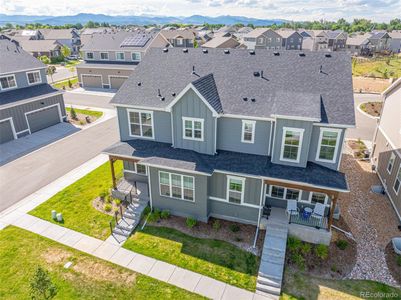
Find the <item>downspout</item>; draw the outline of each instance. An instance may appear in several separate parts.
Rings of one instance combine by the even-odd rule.
[[[262,212],[263,206],[262,208],[262,203],[264,195],[265,189],[264,181],[265,180],[261,179],[261,192],[260,201],[259,210],[257,226],[254,240],[253,247],[255,250],[258,237],[260,224]]]
[[[148,178],[149,194],[150,203],[150,207],[153,211],[152,195],[151,181],[150,177],[151,177],[150,171],[150,167],[148,166],[146,166],[147,170]]]

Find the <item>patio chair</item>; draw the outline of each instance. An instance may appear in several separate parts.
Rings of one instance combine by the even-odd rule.
[[[401,239],[400,237],[396,237],[392,239],[392,243],[394,251],[399,255],[401,255]]]
[[[320,203],[316,203],[313,211],[311,217],[312,217],[319,220],[320,221],[324,220],[323,219],[326,206],[325,205]]]
[[[287,204],[286,213],[290,219],[291,216],[298,216],[299,214],[299,210],[297,206],[297,201],[295,200],[287,200]]]

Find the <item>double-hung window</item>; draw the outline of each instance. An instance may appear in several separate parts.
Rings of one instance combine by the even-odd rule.
[[[139,52],[133,52],[132,51],[131,56],[132,61],[140,61],[141,59],[141,53]]]
[[[256,121],[242,120],[242,135],[241,142],[246,143],[254,143],[255,127]]]
[[[392,152],[389,159],[387,167],[387,171],[390,175],[391,173],[394,165],[395,159],[395,154],[396,153]]]
[[[270,186],[270,190],[267,196],[274,198],[286,200],[300,200],[301,196],[301,191],[296,189],[292,189],[279,186],[271,185]]]
[[[93,60],[94,58],[94,53],[92,52],[86,52],[86,58],[89,60]]]
[[[302,144],[303,135],[304,129],[283,127],[282,146],[280,160],[294,162],[299,163],[300,159],[300,155]]]
[[[27,74],[28,84],[31,85],[35,84],[40,83],[42,82],[41,78],[40,71],[36,71],[32,72],[28,72]]]
[[[183,138],[185,139],[203,141],[204,139],[204,134],[203,130],[204,126],[204,119],[191,118],[183,117]]]
[[[227,176],[227,201],[233,203],[241,204],[243,201],[244,196],[245,178],[231,176]]]
[[[400,189],[401,183],[401,164],[400,162],[400,166],[399,166],[397,175],[394,182],[393,188],[396,194],[398,195]]]
[[[177,45],[183,45],[184,44],[183,40],[184,42],[183,38],[178,38],[176,39]]]
[[[6,75],[8,76],[0,77],[0,81],[1,89],[4,90],[15,88],[17,87],[16,78],[15,80],[15,75]]]
[[[327,205],[328,197],[326,194],[317,192],[310,192],[308,201],[313,204],[320,203],[326,205]]]
[[[131,110],[127,110],[128,114],[129,128],[130,132],[130,136],[139,137],[149,138],[153,138],[154,137],[153,126],[153,112],[149,111]]]
[[[341,129],[331,129],[321,128],[320,133],[318,148],[316,159],[317,161],[328,162],[332,163],[336,161],[336,158],[339,146],[339,141],[341,133]]]
[[[108,60],[109,58],[109,53],[107,52],[101,52],[100,55],[100,59],[103,60]]]
[[[124,52],[117,52],[116,55],[116,60],[125,60],[125,57]]]
[[[194,201],[194,177],[159,171],[159,183],[160,195],[172,198],[182,199],[183,200]]]

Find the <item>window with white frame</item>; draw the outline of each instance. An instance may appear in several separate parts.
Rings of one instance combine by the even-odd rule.
[[[94,59],[94,53],[92,52],[86,52],[86,57],[89,61],[90,60]]]
[[[241,204],[243,202],[244,192],[245,182],[245,178],[231,176],[227,176],[227,201],[233,203]]]
[[[136,173],[139,174],[143,175],[147,175],[147,173],[146,166],[138,163],[135,163]]]
[[[394,164],[395,160],[395,154],[396,153],[392,152],[389,159],[388,163],[387,168],[388,173],[391,174]]]
[[[132,61],[140,61],[141,59],[141,53],[139,52],[133,52],[132,51],[131,56]]]
[[[242,120],[242,130],[241,141],[244,143],[254,143],[255,127],[256,121]]]
[[[327,205],[328,197],[326,194],[317,192],[310,192],[308,201],[313,204],[320,203],[326,205]]]
[[[276,41],[279,42],[281,41],[281,38],[276,38]]]
[[[100,59],[103,60],[108,60],[109,58],[109,53],[107,52],[101,52],[100,55]]]
[[[28,84],[31,85],[42,82],[41,77],[40,71],[36,71],[32,72],[28,72],[27,74]]]
[[[177,45],[183,45],[183,38],[178,38],[176,39]]]
[[[154,134],[153,129],[153,112],[149,111],[131,110],[127,110],[128,114],[128,118],[130,131],[130,135],[132,136],[149,138],[153,138]]]
[[[125,60],[125,57],[124,52],[117,52],[116,55],[116,60]]]
[[[159,181],[160,195],[172,198],[182,199],[183,200],[194,201],[194,177],[171,173],[160,171],[159,174]]]
[[[286,200],[300,200],[301,196],[301,191],[296,189],[292,189],[279,186],[271,185],[270,184],[269,190],[269,194],[268,192],[267,196],[274,198]]]
[[[318,150],[316,158],[317,161],[328,162],[335,162],[339,146],[339,141],[341,133],[341,129],[332,129],[320,128],[320,135],[319,139]]]
[[[0,85],[2,90],[12,89],[13,88],[17,87],[16,78],[15,80],[15,75],[9,75],[1,77],[0,78]]]
[[[183,123],[183,138],[186,139],[203,141],[204,137],[203,133],[204,123],[204,119],[192,118],[182,117]]]
[[[261,38],[258,38],[258,43],[261,44],[264,42],[264,38],[263,37],[259,37]]]
[[[393,184],[393,188],[396,194],[398,195],[400,189],[401,183],[401,164],[400,164],[397,175],[395,179],[394,186]]]
[[[303,136],[304,129],[283,127],[282,145],[280,159],[280,160],[284,161],[299,162]]]
[[[129,173],[133,173],[141,175],[147,175],[147,173],[146,166],[142,164],[135,162],[131,161],[127,161],[126,163],[128,166],[128,168],[126,170],[124,167],[124,171]]]

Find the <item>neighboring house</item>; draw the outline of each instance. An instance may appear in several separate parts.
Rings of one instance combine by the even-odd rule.
[[[341,51],[345,50],[346,46],[347,35],[344,31],[340,30],[335,30],[337,31],[326,31],[326,33],[328,37],[328,49],[330,49],[332,51]]]
[[[4,39],[0,41],[0,143],[4,143],[38,131],[61,122],[66,118],[65,109],[62,92],[53,88],[47,83],[46,74],[46,66],[37,59],[33,57],[25,51],[14,42]]]
[[[113,33],[96,33],[91,35],[86,41],[81,50],[84,61],[76,66],[79,83],[83,88],[97,88],[118,89],[124,82],[132,72],[142,59],[148,49],[152,47],[166,47],[169,43],[159,34],[154,35],[148,33],[130,32],[121,31]]]
[[[245,36],[254,30],[252,27],[248,27],[244,26],[246,27],[241,27],[237,32],[233,33],[234,36],[239,39],[242,40],[244,36]]]
[[[194,48],[194,41],[196,36],[196,32],[193,30],[188,29],[182,30],[177,30],[173,29],[169,30],[164,29],[160,31],[160,33],[173,47]]]
[[[371,44],[369,39],[370,35],[369,33],[364,33],[366,34],[357,34],[351,35],[347,38],[346,43],[346,50],[352,54],[353,55],[370,55],[372,51],[371,50]]]
[[[289,29],[285,30],[278,30],[277,33],[281,36],[282,40],[282,49],[289,50],[302,50],[302,45],[303,37],[299,32],[292,30],[287,30]]]
[[[347,53],[299,53],[295,51],[276,52],[261,50],[229,49],[193,49],[183,50],[174,48],[162,49],[151,48],[133,74],[111,100],[117,111],[121,141],[104,150],[110,156],[111,166],[117,160],[124,161],[124,178],[135,188],[137,182],[148,187],[142,191],[149,193],[150,207],[169,210],[174,216],[193,217],[205,223],[211,217],[258,225],[270,214],[269,209],[283,213],[289,200],[295,200],[301,214],[305,207],[324,209],[320,218],[292,216],[289,233],[309,242],[329,244],[331,236],[331,225],[339,193],[349,191],[345,175],[339,171],[344,138],[347,128],[355,126],[354,105],[351,69],[351,59]],[[114,192],[120,191],[113,175]]]
[[[257,28],[252,31],[243,37],[243,44],[249,49],[269,49],[282,50],[282,37],[276,32],[270,29],[266,28]]]
[[[390,47],[389,47],[392,52],[395,53],[400,53],[401,51],[401,31],[393,31],[388,33],[391,38]]]
[[[43,39],[43,36],[40,30],[29,30],[23,29],[25,30],[12,30],[6,34],[8,35],[8,36],[17,41],[26,40],[39,40]]]
[[[371,161],[396,212],[401,222],[401,77],[386,90],[382,93],[383,101],[383,105],[380,118],[377,125],[373,140],[373,149]]]
[[[61,50],[62,44],[54,40],[21,40],[20,39],[19,44],[25,51],[29,53],[35,57],[39,57],[44,55],[50,58],[56,58],[60,56],[61,56]]]
[[[73,28],[69,29],[39,29],[42,34],[44,39],[47,40],[54,40],[58,42],[60,44],[64,46],[64,45],[70,48],[72,52],[72,54],[78,54],[80,49],[81,42],[79,33],[76,29]]]
[[[302,49],[306,50],[315,51],[327,51],[328,49],[329,37],[325,30],[300,30],[299,32],[303,37],[303,42]]]
[[[370,37],[368,38],[370,42],[370,45],[372,52],[378,52],[389,51],[390,49],[391,39],[390,35],[386,32],[372,32],[374,33],[370,33]]]
[[[240,44],[237,40],[232,37],[215,37],[213,38],[207,42],[201,45],[201,47],[206,48],[235,48],[239,46]]]
[[[228,33],[232,35],[236,33],[237,31],[238,33],[238,27],[234,25],[226,25],[222,27],[217,30],[217,32],[222,33]]]

